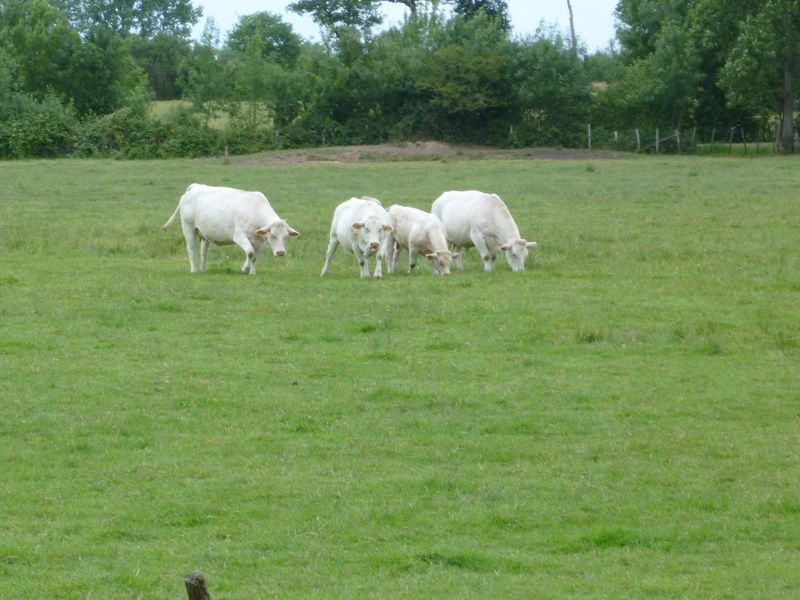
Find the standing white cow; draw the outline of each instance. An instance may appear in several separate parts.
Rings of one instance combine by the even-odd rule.
[[[444,227],[439,219],[434,215],[415,208],[397,205],[393,205],[387,210],[393,227],[393,231],[387,243],[387,261],[390,275],[395,272],[401,250],[407,250],[409,255],[409,274],[416,265],[418,253],[423,254],[431,263],[435,274],[449,275],[451,262],[455,255],[449,251]]]
[[[290,236],[295,237],[300,235],[278,216],[262,193],[253,191],[246,191],[225,187],[215,187],[192,183],[181,198],[175,211],[163,227],[168,228],[180,212],[183,233],[186,242],[191,272],[205,271],[209,246],[213,242],[221,245],[235,243],[245,252],[246,259],[241,271],[245,274],[255,275],[256,254],[266,245],[271,247],[275,256],[286,256],[285,241]],[[199,270],[195,261],[195,246],[197,237],[201,240],[201,256]]]
[[[370,276],[368,258],[373,252],[376,256],[374,275],[379,280],[382,276],[382,263],[386,250],[387,235],[392,231],[389,216],[378,200],[368,197],[363,198],[352,198],[338,205],[334,212],[330,230],[330,234],[325,263],[320,276],[328,274],[331,258],[340,243],[346,251],[355,254],[360,266],[362,279]]]
[[[528,248],[534,248],[537,244],[521,238],[518,227],[505,204],[496,194],[488,194],[477,191],[450,191],[444,193],[432,203],[432,213],[438,217],[444,225],[448,240],[456,249],[475,246],[483,259],[485,271],[493,271],[498,250],[505,251],[508,263],[513,271],[524,271]],[[456,260],[456,264],[459,269],[464,268],[462,259],[460,255]]]

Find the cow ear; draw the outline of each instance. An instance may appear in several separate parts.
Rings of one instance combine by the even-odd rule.
[[[454,253],[452,253],[452,258],[455,259],[460,258],[461,254],[462,253],[456,252]]]
[[[502,245],[499,248],[504,251],[509,251],[511,248],[512,244],[510,243],[506,243]]]
[[[294,237],[299,237],[300,235],[300,233],[294,229],[290,227],[289,228],[289,236]]]
[[[355,230],[359,230],[363,228],[365,226],[364,223],[358,223],[358,222],[352,224],[352,229]]]
[[[268,234],[269,230],[269,226],[265,226],[261,228],[256,230],[256,235],[260,237],[264,237]]]
[[[384,232],[389,233],[390,233],[395,229],[390,225],[384,225],[383,228]]]
[[[436,253],[427,253],[429,254],[425,254],[425,256],[429,261],[433,261],[435,260],[437,256]]]
[[[537,242],[533,241],[529,242],[526,242],[526,247],[529,248],[533,248],[537,247]]]

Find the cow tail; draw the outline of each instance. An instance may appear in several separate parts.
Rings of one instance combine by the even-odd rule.
[[[192,183],[194,184],[190,184],[186,191],[179,201],[179,202],[175,210],[171,216],[168,220],[162,227],[165,230],[173,223],[179,212],[185,196],[196,184]]]
[[[166,230],[174,221],[178,214],[180,209],[180,202],[172,214],[168,221],[161,227]]]

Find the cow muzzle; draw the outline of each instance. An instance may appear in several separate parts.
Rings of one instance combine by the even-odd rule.
[[[379,248],[379,243],[375,242],[371,243],[370,242],[369,249],[373,252],[377,252]]]
[[[276,257],[281,257],[285,256],[286,252],[283,250],[278,250],[274,253]]]

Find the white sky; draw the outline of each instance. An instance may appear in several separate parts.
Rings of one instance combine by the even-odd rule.
[[[194,37],[199,38],[208,17],[213,17],[222,37],[221,42],[242,16],[264,11],[280,15],[284,20],[292,25],[296,33],[309,40],[320,40],[319,29],[308,15],[300,16],[286,9],[291,0],[193,0],[193,6],[203,7],[203,15],[194,30]],[[577,35],[590,52],[607,48],[609,42],[614,36],[614,21],[613,12],[618,0],[571,0]],[[566,35],[569,30],[569,14],[566,0],[507,0],[514,33],[522,36],[533,34],[541,22],[554,25]],[[401,22],[407,9],[400,4],[383,2],[381,8],[385,17],[384,24],[390,26]]]

